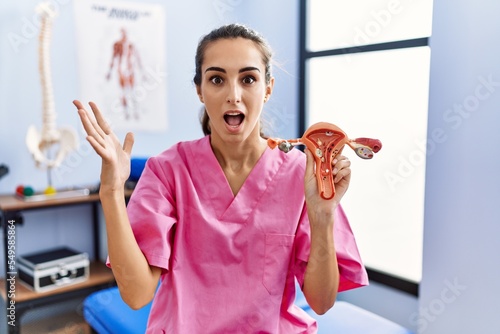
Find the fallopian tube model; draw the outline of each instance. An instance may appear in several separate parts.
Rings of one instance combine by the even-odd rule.
[[[54,106],[54,97],[50,69],[50,48],[52,22],[56,14],[53,10],[50,2],[43,2],[35,9],[41,18],[41,22],[39,40],[39,69],[41,80],[43,104],[42,116],[43,120],[41,132],[40,134],[34,125],[29,126],[26,138],[26,144],[35,161],[37,167],[47,167],[49,171],[52,168],[58,167],[69,152],[77,148],[78,144],[76,132],[71,128],[56,128],[56,114]],[[57,153],[52,157],[51,148],[58,148]],[[49,187],[51,182],[49,174]]]
[[[358,156],[364,159],[371,159],[382,147],[380,140],[376,139],[365,138],[349,139],[344,131],[335,125],[325,122],[321,122],[310,126],[306,131],[301,138],[287,140],[276,138],[269,138],[267,142],[269,147],[273,149],[277,147],[282,151],[286,153],[290,151],[296,145],[305,145],[315,158],[316,168],[316,176],[321,197],[328,200],[334,197],[335,193],[332,170],[332,162],[336,156],[340,154],[346,144],[354,150]]]

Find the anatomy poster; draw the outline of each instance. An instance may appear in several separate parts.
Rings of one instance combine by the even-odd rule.
[[[82,102],[95,101],[115,130],[134,131],[164,131],[167,127],[166,92],[166,59],[165,20],[164,9],[161,5],[118,1],[102,1],[76,0],[74,3],[77,53],[80,83],[80,94],[79,98]]]

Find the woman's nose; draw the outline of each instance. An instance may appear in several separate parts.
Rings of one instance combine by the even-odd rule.
[[[228,95],[227,96],[226,101],[231,104],[236,104],[241,102],[241,92],[240,87],[236,84],[231,84],[229,87]]]

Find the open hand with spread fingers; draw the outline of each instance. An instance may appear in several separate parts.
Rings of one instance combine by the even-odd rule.
[[[86,138],[98,155],[102,158],[101,177],[101,191],[106,190],[123,190],[124,185],[130,174],[130,157],[134,141],[133,134],[129,132],[126,136],[122,145],[108,123],[95,103],[91,102],[89,104],[91,111],[86,110],[80,101],[76,100],[72,102],[77,107],[80,118],[84,128],[87,134]]]

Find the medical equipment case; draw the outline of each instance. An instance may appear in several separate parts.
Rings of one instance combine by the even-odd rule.
[[[22,283],[31,289],[37,292],[43,292],[82,282],[88,279],[89,275],[89,259],[86,253],[76,251],[66,247],[62,247],[21,256],[17,260],[17,265],[19,278]]]

